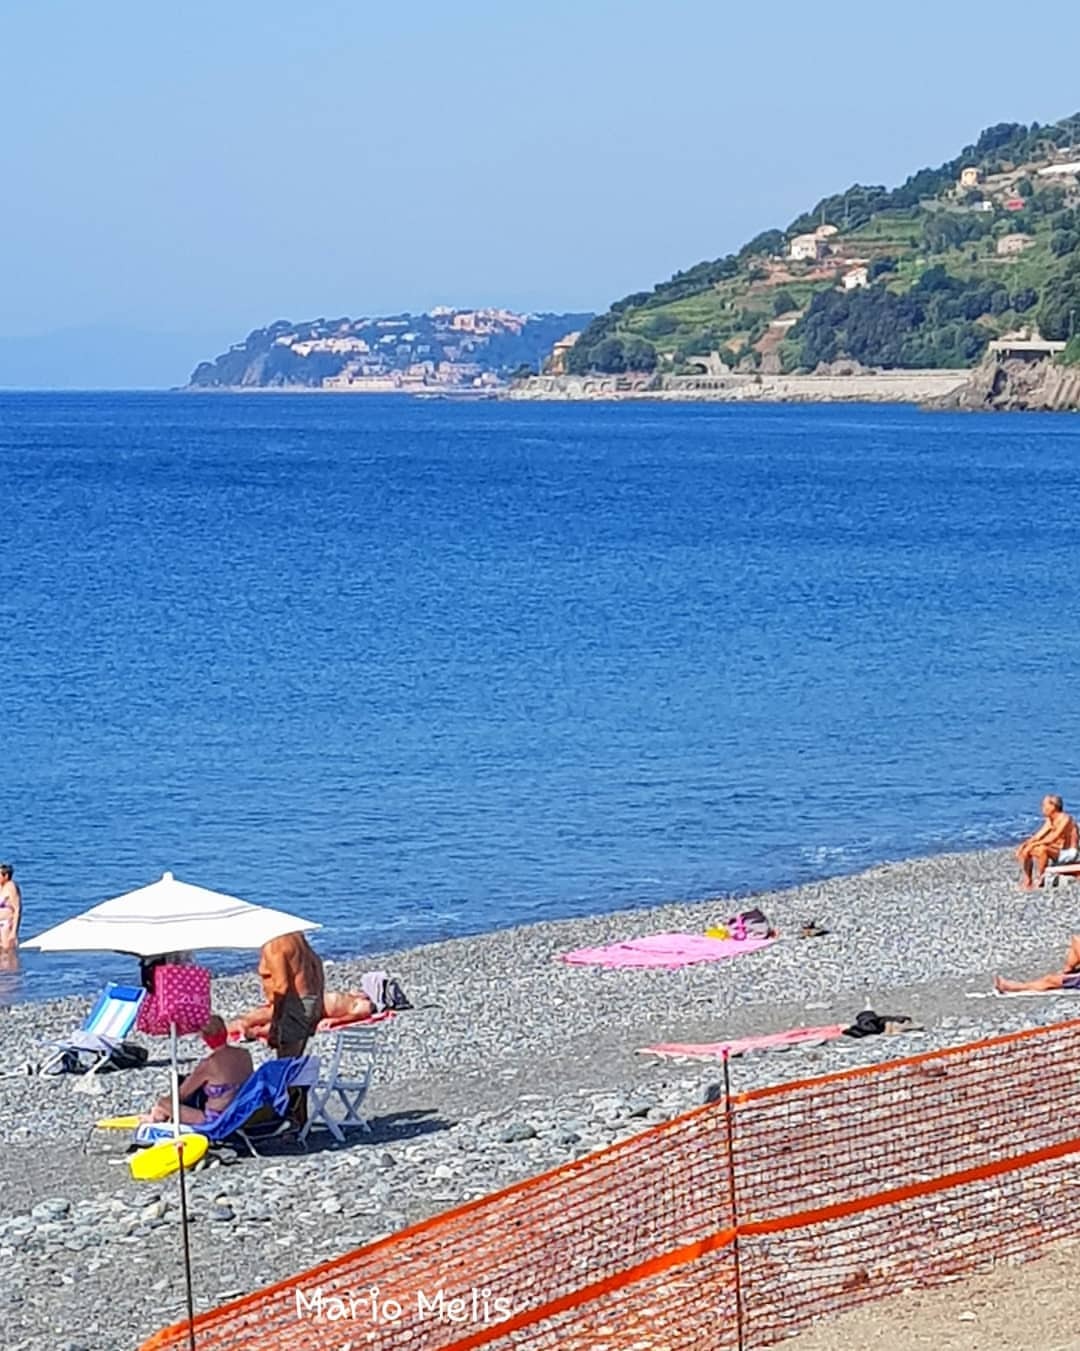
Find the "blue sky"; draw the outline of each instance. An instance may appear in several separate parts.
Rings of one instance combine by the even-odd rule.
[[[1030,10],[1006,3],[797,4],[548,0],[527,6],[486,0],[401,5],[331,0],[150,4],[143,0],[37,0],[6,5],[0,23],[0,105],[5,129],[0,224],[0,338],[95,326],[228,340],[273,319],[489,303],[532,309],[594,308],[736,246],[763,227],[783,225],[820,196],[856,180],[894,183],[919,166],[949,158],[986,124],[1002,120],[1049,121],[1080,108],[1080,6],[1051,0]]]

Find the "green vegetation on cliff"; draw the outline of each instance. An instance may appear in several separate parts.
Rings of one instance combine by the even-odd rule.
[[[985,129],[973,144],[936,169],[921,169],[896,188],[858,185],[823,199],[783,230],[764,230],[735,254],[698,264],[647,290],[624,297],[591,322],[567,357],[572,373],[700,369],[710,352],[745,369],[814,369],[819,363],[845,359],[882,367],[961,367],[976,364],[993,338],[1022,327],[1037,328],[1045,338],[1068,341],[1080,332],[1080,113],[1050,126],[1004,123]]]

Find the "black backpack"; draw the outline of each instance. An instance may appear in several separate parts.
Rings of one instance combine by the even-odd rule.
[[[413,1006],[406,996],[399,982],[394,978],[390,978],[385,983],[383,994],[383,1002],[384,1008],[396,1011],[412,1009]]]

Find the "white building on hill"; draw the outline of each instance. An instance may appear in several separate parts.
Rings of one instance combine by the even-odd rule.
[[[816,261],[823,256],[826,246],[824,241],[815,233],[808,233],[795,236],[790,242],[789,249],[789,258],[793,260],[801,260]]]

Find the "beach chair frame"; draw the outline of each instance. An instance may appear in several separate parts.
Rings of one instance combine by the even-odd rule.
[[[50,1074],[54,1067],[62,1062],[65,1055],[72,1052],[81,1060],[84,1055],[92,1056],[87,1072],[90,1077],[104,1068],[112,1054],[132,1031],[146,991],[139,987],[110,982],[99,996],[83,1024],[66,1038],[47,1043],[53,1050],[40,1064],[39,1074]]]
[[[359,1026],[343,1028],[334,1033],[334,1045],[328,1060],[327,1074],[310,1090],[307,1119],[298,1138],[302,1144],[316,1126],[324,1126],[338,1143],[345,1143],[345,1129],[356,1126],[370,1134],[370,1121],[361,1109],[369,1090],[376,1067],[385,1064],[387,1054],[386,1033],[389,1023],[382,1023],[377,1026],[365,1027]],[[331,1108],[343,1109],[336,1114]]]
[[[1046,867],[1043,874],[1043,884],[1048,888],[1057,887],[1060,878],[1071,880],[1080,880],[1080,861],[1066,864],[1051,864]]]
[[[215,1144],[223,1144],[232,1138],[244,1145],[252,1157],[261,1157],[255,1144],[278,1139],[297,1132],[295,1123],[288,1116],[254,1124],[247,1122],[237,1128],[223,1141],[214,1141]],[[289,1087],[290,1094],[295,1090],[312,1092],[317,1084],[320,1076],[320,1057],[312,1055],[301,1057],[305,1063]],[[302,1131],[298,1136],[299,1143],[303,1144],[304,1137]]]

